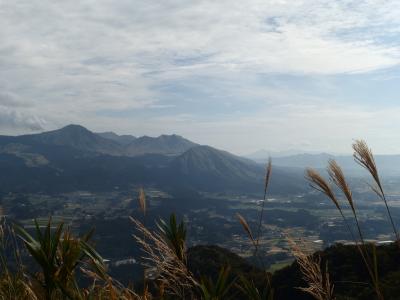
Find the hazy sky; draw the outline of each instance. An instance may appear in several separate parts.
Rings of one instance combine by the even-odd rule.
[[[70,0],[66,1],[44,0],[0,0],[0,134],[17,134],[53,129],[71,123],[81,124],[95,131],[110,130],[138,135],[180,134],[195,141],[240,153],[247,153],[263,148],[271,150],[298,149],[349,152],[353,138],[365,138],[377,153],[400,153],[400,1],[381,0],[357,1],[250,1],[198,1]]]

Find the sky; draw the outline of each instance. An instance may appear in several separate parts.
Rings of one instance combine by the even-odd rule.
[[[197,142],[243,155],[261,149],[280,151],[292,149],[341,153],[350,153],[354,139],[365,139],[376,153],[400,153],[400,1],[382,0],[355,1],[295,0],[198,1],[80,0],[59,1],[53,0],[0,0],[0,134],[13,135],[51,130],[70,124],[80,124],[93,131],[113,131],[120,134],[147,135],[178,134]]]

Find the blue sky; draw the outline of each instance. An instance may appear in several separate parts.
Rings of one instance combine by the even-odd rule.
[[[281,0],[213,1],[189,1],[77,0],[65,1],[35,0],[0,1],[0,130],[0,134],[19,134],[54,129],[70,123],[81,124],[95,131],[113,130],[118,133],[141,135],[179,134],[202,144],[208,144],[240,154],[249,153],[263,148],[273,151],[293,149],[347,153],[354,139],[364,138],[377,153],[400,153],[400,66],[400,1],[380,0],[358,1],[285,1]]]

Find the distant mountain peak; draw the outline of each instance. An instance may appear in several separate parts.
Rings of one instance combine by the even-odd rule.
[[[69,125],[68,125],[59,129],[51,131],[40,133],[43,135],[48,135],[65,134],[84,135],[91,136],[95,136],[95,134],[91,131],[83,126],[75,124],[71,124]]]
[[[55,139],[60,140],[60,142],[62,138],[78,138],[81,136],[94,136],[95,134],[86,128],[80,125],[74,124],[70,124],[62,128],[37,134],[30,135],[28,136],[39,138],[37,139],[42,139],[42,141],[46,141],[50,142]]]
[[[235,176],[239,178],[243,176],[246,177],[250,175],[256,177],[257,177],[263,172],[262,168],[251,161],[241,157],[236,156],[228,152],[216,149],[206,145],[198,145],[193,147],[175,159],[175,165],[177,169],[186,174],[206,172],[215,176]],[[253,175],[257,172],[256,176]]]
[[[181,155],[175,157],[171,163],[171,173],[176,174],[182,184],[189,186],[193,185],[200,189],[209,190],[220,190],[224,189],[241,190],[253,190],[262,189],[265,170],[263,166],[257,164],[253,161],[206,145],[198,145],[193,147]],[[278,193],[282,191],[289,191],[296,190],[303,185],[303,173],[293,176],[279,168],[274,168],[274,175],[271,182],[270,193]]]
[[[29,139],[38,143],[55,145],[62,146],[68,146],[79,150],[118,155],[122,153],[120,146],[115,142],[101,137],[81,125],[71,124],[59,129],[55,130],[27,136]]]
[[[42,134],[53,133],[62,133],[81,134],[94,134],[90,130],[80,125],[76,124],[70,124],[68,125],[63,127],[59,129],[47,132],[42,133]]]
[[[70,124],[68,125],[67,125],[59,129],[60,130],[80,130],[89,131],[89,130],[81,125],[77,124]]]

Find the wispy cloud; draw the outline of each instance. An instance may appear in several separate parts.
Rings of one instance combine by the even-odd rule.
[[[20,133],[32,131],[37,131],[45,129],[46,122],[38,117],[32,115],[28,115],[23,112],[21,112],[0,106],[0,126],[2,129],[12,133],[17,132],[15,133]]]
[[[295,139],[286,123],[292,116],[293,107],[306,107],[309,117],[315,118],[324,113],[323,107],[335,107],[346,102],[358,108],[354,111],[373,111],[370,101],[363,107],[364,95],[354,91],[366,86],[355,81],[345,87],[352,91],[344,95],[337,77],[364,78],[379,71],[379,78],[394,78],[400,58],[400,2],[391,0],[347,1],[309,0],[302,1],[266,0],[238,1],[140,1],[122,0],[118,1],[98,0],[49,1],[14,0],[0,2],[0,110],[1,114],[0,131],[6,133],[53,128],[70,122],[81,123],[95,129],[103,128],[135,133],[157,134],[166,130],[175,131],[181,130],[189,136],[206,141],[204,128],[215,126],[221,129],[220,137],[214,139],[218,145],[223,143],[239,151],[245,151],[234,141],[235,129],[246,128],[260,135],[267,131],[277,130],[273,141],[284,146]],[[304,122],[303,131],[298,138],[299,142],[309,138],[305,132],[312,132],[312,124],[297,117],[292,120]],[[259,123],[260,115],[270,116],[272,111],[274,123]],[[342,121],[347,112],[332,110],[338,123]],[[175,116],[185,116],[184,122],[191,122],[189,128],[180,127],[181,118]],[[276,129],[281,124],[288,132]],[[337,127],[327,124],[327,129]]]

